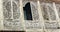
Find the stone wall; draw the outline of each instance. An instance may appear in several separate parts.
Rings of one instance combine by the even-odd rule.
[[[60,11],[59,13],[60,9],[60,4],[56,4],[55,2],[50,3],[52,2],[47,3],[49,2],[43,2],[36,0],[0,0],[0,10],[1,8],[0,13],[1,11],[0,16],[0,27],[1,29],[0,30],[11,30],[12,32],[12,30],[16,31],[17,29],[17,31],[21,30],[25,30],[27,32],[60,32],[59,29],[60,31]],[[24,14],[23,7],[29,2],[30,3],[32,14],[33,20],[24,20]],[[3,2],[3,3],[2,4],[2,2]]]

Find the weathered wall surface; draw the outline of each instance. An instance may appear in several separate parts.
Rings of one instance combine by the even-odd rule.
[[[60,32],[59,29],[60,31],[60,4],[55,4],[54,2],[52,3],[48,2],[50,3],[43,2],[36,0],[16,0],[18,1],[14,0],[3,0],[5,1],[0,0],[0,29],[3,30],[25,30],[27,32]],[[32,14],[33,20],[24,20],[24,14],[23,7],[29,2],[30,3]],[[2,2],[3,2],[3,3],[2,4]]]

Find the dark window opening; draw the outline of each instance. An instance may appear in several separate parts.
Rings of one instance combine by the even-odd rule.
[[[24,12],[24,16],[25,20],[33,20],[32,17],[31,9],[30,2],[29,2],[24,6],[26,7],[23,7]]]

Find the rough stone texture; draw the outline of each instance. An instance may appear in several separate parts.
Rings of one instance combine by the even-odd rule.
[[[0,3],[0,11],[1,13],[0,13],[0,30],[3,30],[6,29],[9,30],[10,28],[11,30],[19,30],[21,28],[22,29],[22,28],[26,30],[26,32],[60,32],[59,30],[58,27],[60,27],[59,25],[60,25],[60,19],[56,20],[56,16],[54,10],[53,10],[54,9],[52,3],[46,3],[44,2],[44,3],[39,3],[39,4],[41,4],[41,7],[40,8],[43,8],[41,9],[42,13],[38,13],[40,10],[38,10],[39,8],[38,8],[40,5],[37,5],[38,3],[37,0],[25,0],[22,2],[22,4],[19,2],[19,0],[13,0],[13,2],[11,2],[10,0],[3,0],[3,8],[2,8],[2,3]],[[20,12],[23,11],[21,8],[23,8],[27,2],[30,2],[31,7],[32,8],[31,11],[32,11],[32,14],[33,16],[32,17],[33,17],[33,20],[31,21],[31,20],[25,20],[23,19],[24,16],[22,16],[22,14],[23,12]],[[57,8],[59,16],[58,17],[60,17],[60,13],[59,12],[60,12],[59,9],[60,9],[60,7],[59,7],[60,5],[58,4],[56,6]],[[40,18],[40,16],[38,15],[43,14],[43,17],[44,18],[43,21],[41,20],[42,18]],[[22,27],[22,23],[23,23],[24,26],[24,28]],[[21,15],[21,18],[19,18],[20,16],[19,15]],[[3,16],[4,16],[4,19],[3,19]],[[24,23],[22,22],[24,20]],[[58,2],[59,0],[57,0]],[[52,7],[53,9],[51,9]],[[20,9],[22,10],[20,11]],[[43,24],[45,25],[43,26]],[[23,7],[20,6],[23,6]],[[22,5],[22,4],[24,4]],[[48,5],[46,6],[46,5]],[[48,8],[46,9],[46,8]],[[47,19],[47,18],[49,18]],[[47,0],[46,0],[47,1]],[[0,2],[1,2],[1,1]],[[21,4],[21,5],[20,4]],[[20,14],[21,13],[21,14]],[[58,20],[59,20],[59,21]],[[43,22],[44,22],[44,23]],[[43,24],[42,24],[43,23]]]
[[[19,0],[3,0],[3,12],[4,20],[3,21],[4,29],[11,30],[20,30],[24,27],[22,27],[22,23],[19,21],[21,21],[20,16],[20,4]]]

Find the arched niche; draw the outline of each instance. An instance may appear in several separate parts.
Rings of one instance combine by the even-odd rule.
[[[53,4],[51,3],[41,3],[43,15],[43,18],[46,20],[56,20],[56,16],[54,11]]]

